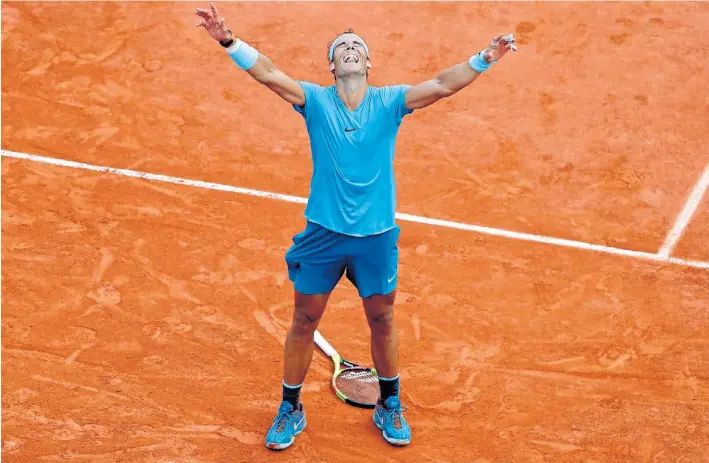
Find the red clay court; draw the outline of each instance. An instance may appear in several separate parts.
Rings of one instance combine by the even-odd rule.
[[[467,463],[608,462],[694,463],[707,461],[709,441],[709,194],[709,4],[705,2],[545,3],[417,2],[216,2],[229,27],[293,77],[329,86],[326,44],[349,26],[368,40],[372,55],[371,84],[419,83],[482,49],[497,32],[514,32],[520,47],[460,94],[406,117],[397,140],[396,173],[401,221],[399,294],[396,315],[401,339],[402,393],[414,442],[403,450],[387,446],[372,421],[371,412],[344,405],[330,390],[331,361],[317,350],[303,392],[309,423],[292,448],[277,454],[262,444],[280,399],[283,343],[292,311],[292,289],[283,259],[292,237],[304,227],[302,199],[309,195],[309,144],[302,116],[239,69],[195,21],[194,9],[209,3],[164,2],[25,2],[2,3],[2,462],[463,462]],[[319,331],[349,359],[369,363],[369,332],[357,292],[343,279],[323,318]]]

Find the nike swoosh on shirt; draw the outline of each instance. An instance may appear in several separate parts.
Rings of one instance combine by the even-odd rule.
[[[393,281],[397,274],[395,273],[392,277],[388,279],[388,282],[391,283]]]
[[[345,128],[344,131],[347,132],[351,132],[359,129],[355,128]]]

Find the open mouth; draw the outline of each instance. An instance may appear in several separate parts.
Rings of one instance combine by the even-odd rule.
[[[358,55],[354,53],[349,53],[345,55],[342,57],[343,63],[359,63],[360,59],[359,55]]]

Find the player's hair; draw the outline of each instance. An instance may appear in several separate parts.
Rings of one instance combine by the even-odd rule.
[[[327,50],[326,59],[328,60],[328,64],[330,63],[329,56],[329,52],[330,48],[334,42],[334,40],[330,41],[327,45]],[[335,38],[335,40],[342,35],[344,34],[351,33],[349,34],[355,33],[353,29],[349,27],[349,29],[343,32],[338,34]],[[367,79],[369,75],[369,71],[367,68],[366,73],[366,74]],[[336,77],[333,70],[333,76],[336,81]],[[364,37],[361,38],[364,39]]]

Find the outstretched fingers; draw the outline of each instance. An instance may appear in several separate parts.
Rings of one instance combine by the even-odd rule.
[[[200,19],[199,23],[195,26],[200,27],[207,27],[208,23],[211,19],[211,14],[208,10],[200,9],[196,9],[195,13]]]
[[[492,48],[498,47],[498,45],[502,44],[504,50],[510,50],[515,51],[518,49],[514,44],[515,40],[514,35],[511,33],[505,36],[501,34],[494,37],[491,43]]]
[[[214,3],[210,1],[210,5],[211,11],[215,19],[219,19],[219,15],[216,7]]]
[[[510,33],[502,39],[507,45],[506,44],[506,49],[509,50],[516,51],[517,49],[516,45],[514,45],[515,39],[512,33]]]
[[[205,19],[207,19],[211,18],[212,14],[210,10],[204,9],[196,8],[195,13],[196,15],[201,17]]]

